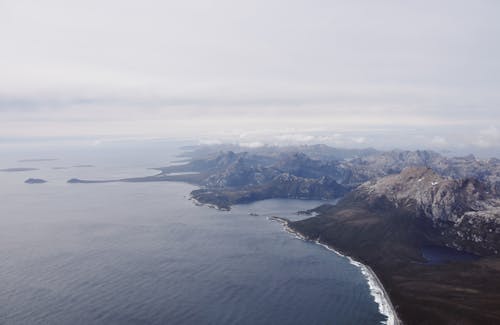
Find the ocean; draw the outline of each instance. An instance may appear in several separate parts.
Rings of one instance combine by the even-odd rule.
[[[193,204],[188,193],[196,187],[187,184],[166,182],[142,183],[66,184],[69,178],[104,179],[151,175],[157,172],[147,168],[164,166],[177,159],[180,143],[158,142],[153,144],[135,143],[131,144],[119,143],[78,148],[53,147],[31,151],[16,150],[5,152],[0,159],[0,169],[17,167],[36,168],[40,170],[20,172],[0,172],[0,324],[298,324],[381,324],[386,320],[372,294],[366,276],[346,258],[314,243],[301,240],[284,230],[281,224],[268,220],[272,216],[298,219],[297,211],[315,207],[323,202],[298,200],[268,200],[233,207],[231,211],[225,212]],[[23,184],[30,177],[48,180],[46,184]],[[54,158],[49,161],[18,161],[39,158]]]

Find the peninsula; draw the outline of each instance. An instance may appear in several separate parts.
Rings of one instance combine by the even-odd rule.
[[[326,245],[364,264],[374,272],[384,287],[398,316],[404,324],[500,324],[500,159],[479,160],[472,156],[450,158],[431,151],[390,151],[337,149],[322,145],[278,148],[270,147],[242,150],[237,146],[197,146],[185,155],[190,159],[186,164],[157,168],[158,174],[146,177],[99,181],[72,179],[70,183],[179,181],[195,184],[200,188],[191,192],[193,201],[229,211],[231,205],[271,198],[288,198],[329,200],[341,198],[337,205],[325,204],[305,213],[314,216],[295,222],[283,220],[288,228],[307,239]],[[450,252],[445,258],[434,260],[428,257],[444,249]]]

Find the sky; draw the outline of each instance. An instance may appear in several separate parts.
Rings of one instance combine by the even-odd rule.
[[[389,1],[329,0],[176,1],[130,0],[0,0],[0,145],[57,141],[83,141],[93,145],[118,139],[192,138],[202,143],[236,142],[244,145],[325,143],[342,147],[417,148],[500,152],[500,0]]]

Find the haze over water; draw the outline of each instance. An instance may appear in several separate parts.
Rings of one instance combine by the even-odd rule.
[[[100,154],[98,150],[66,156],[61,153],[56,161],[20,163],[16,160],[35,157],[15,154],[1,159],[1,167],[25,166],[38,167],[39,171],[0,174],[0,261],[0,323],[5,324],[292,324],[378,324],[386,317],[380,314],[361,272],[345,259],[317,245],[299,240],[284,231],[280,224],[266,220],[271,215],[294,217],[296,211],[315,207],[321,202],[282,200],[269,200],[247,205],[236,206],[230,213],[194,205],[187,197],[193,186],[180,183],[65,184],[66,179],[73,177],[109,178],[153,174],[147,167],[166,165],[178,152],[172,144],[163,149],[133,154],[133,148],[108,149]],[[29,177],[40,177],[49,181],[45,184],[30,185],[22,183]],[[92,164],[96,167],[59,169],[51,168],[78,164]],[[130,155],[136,159],[123,159]],[[251,217],[250,212],[260,214]]]

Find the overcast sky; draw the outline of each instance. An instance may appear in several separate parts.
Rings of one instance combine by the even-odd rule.
[[[252,146],[263,142],[282,143],[324,142],[336,145],[351,146],[446,148],[456,146],[487,149],[500,147],[500,0],[387,1],[282,0],[222,1],[38,0],[0,0],[0,143],[25,139],[87,138],[98,143],[99,139],[128,138],[196,137],[205,142],[229,140]]]

